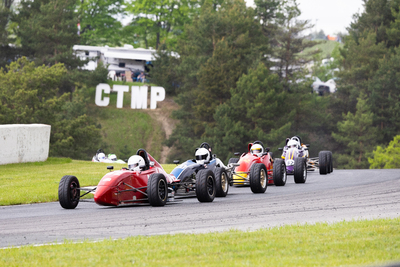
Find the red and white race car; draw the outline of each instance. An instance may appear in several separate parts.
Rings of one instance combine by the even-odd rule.
[[[149,203],[153,206],[163,206],[167,203],[168,199],[174,198],[175,193],[178,189],[188,193],[195,191],[197,198],[200,202],[212,202],[216,194],[215,176],[212,170],[208,169],[200,170],[197,174],[195,185],[188,182],[182,182],[172,174],[167,174],[159,163],[149,154],[143,149],[139,149],[136,154],[128,160],[128,168],[123,168],[120,170],[113,171],[113,166],[107,166],[110,172],[103,176],[97,186],[81,187],[77,177],[72,175],[67,175],[63,176],[59,184],[58,193],[60,205],[66,209],[72,209],[76,208],[81,198],[89,193],[94,194],[94,200],[97,204],[107,206],[118,206],[123,204],[142,203]],[[85,191],[85,193],[81,195],[81,191]]]

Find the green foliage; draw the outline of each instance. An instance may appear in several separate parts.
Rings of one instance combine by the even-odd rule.
[[[72,47],[79,42],[79,38],[77,34],[77,18],[75,14],[76,0],[42,0],[32,1],[24,0],[20,2],[20,8],[14,16],[12,20],[18,24],[16,31],[16,36],[20,39],[22,51],[22,55],[34,60],[38,65],[49,64],[64,63],[69,70],[83,65],[81,61],[73,55]]]
[[[107,45],[112,46],[119,46],[123,45],[123,30],[121,22],[116,17],[121,15],[123,12],[123,6],[124,2],[120,0],[91,0],[87,1],[78,1],[77,6],[79,17],[79,21],[81,29],[80,32],[80,40],[82,45],[101,46]]]
[[[61,156],[75,158],[87,158],[87,154],[90,153],[96,149],[100,140],[99,135],[99,131],[95,126],[95,122],[85,115],[86,111],[86,98],[83,93],[84,89],[78,87],[72,95],[68,93],[59,94],[59,87],[62,82],[62,78],[67,72],[63,64],[59,64],[49,67],[44,66],[36,67],[33,62],[29,62],[26,58],[22,58],[17,61],[13,62],[7,67],[7,71],[1,68],[0,75],[0,123],[5,124],[21,124],[40,123],[52,125],[50,144],[50,156]]]
[[[343,114],[343,121],[337,123],[338,133],[333,132],[332,135],[337,142],[345,146],[343,149],[345,153],[337,157],[338,165],[345,169],[352,168],[368,168],[368,162],[367,160],[368,154],[376,144],[376,140],[375,139],[378,132],[378,128],[373,126],[373,114],[370,110],[370,108],[367,103],[365,94],[361,94],[358,100],[355,114],[348,112],[347,114]]]
[[[179,1],[174,0],[172,1],[159,0],[155,1],[145,0],[139,0],[127,3],[126,11],[134,16],[131,26],[132,30],[132,33],[136,34],[143,41],[146,48],[150,46],[158,49],[161,43],[165,42],[173,46],[176,41],[176,36],[182,34],[183,26],[191,21],[191,18],[198,6],[196,1],[191,0]]]
[[[385,169],[400,168],[400,135],[398,135],[394,137],[394,138],[389,144],[386,148],[380,147],[382,146],[377,146],[376,150],[373,151],[373,155],[372,158],[368,158],[368,162],[370,163],[370,169]]]

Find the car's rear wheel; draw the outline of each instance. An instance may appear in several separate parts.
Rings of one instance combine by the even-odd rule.
[[[63,176],[59,184],[58,192],[59,202],[62,207],[66,209],[74,209],[78,205],[80,198],[80,186],[77,177],[70,175],[65,175],[67,176]]]
[[[286,184],[287,178],[286,167],[285,163],[283,159],[278,158],[276,159],[275,159],[273,167],[273,180],[275,185],[278,186],[283,186]]]
[[[239,160],[239,158],[230,158],[228,162],[228,166],[230,163],[237,163]]]
[[[216,193],[216,189],[215,178],[214,174],[211,170],[207,169],[201,169],[203,170],[199,170],[196,176],[196,193],[197,199],[201,202],[211,202],[214,200]]]
[[[224,168],[218,167],[216,167],[215,169],[215,173],[216,193],[216,197],[226,197],[227,194],[229,190],[229,181],[228,176]]]
[[[253,193],[263,193],[266,191],[268,182],[268,177],[266,168],[264,164],[262,163],[256,163],[251,166],[250,171],[250,186]]]
[[[166,179],[163,174],[158,173],[154,173],[152,174],[151,174],[148,180],[147,191],[149,202],[151,206],[163,206],[166,204],[168,196],[168,188]]]
[[[325,151],[320,151],[319,154],[319,171],[321,175],[323,175],[327,174],[328,163],[327,159],[327,155]]]
[[[294,168],[294,179],[295,183],[305,183],[307,178],[307,167],[306,158],[300,157],[299,157],[295,159]]]

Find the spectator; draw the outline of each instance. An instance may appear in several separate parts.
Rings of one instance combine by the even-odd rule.
[[[137,79],[139,82],[143,82],[144,84],[145,80],[145,76],[143,71],[138,75]]]

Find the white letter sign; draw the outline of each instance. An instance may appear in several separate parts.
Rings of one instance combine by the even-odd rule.
[[[104,97],[104,99],[102,99],[102,92],[104,91],[105,94],[110,94],[110,92],[111,90],[109,85],[107,84],[101,83],[96,87],[95,104],[98,106],[108,106],[110,100],[109,97]]]
[[[129,92],[129,86],[125,85],[114,85],[113,90],[116,91],[117,91],[117,102],[116,107],[118,108],[122,108],[123,106],[123,100],[124,92]]]
[[[165,98],[165,89],[162,87],[151,87],[151,94],[150,109],[156,109],[158,100],[159,101],[163,101]]]
[[[147,109],[147,105],[148,87],[146,86],[132,86],[131,95],[131,108],[134,109]]]

